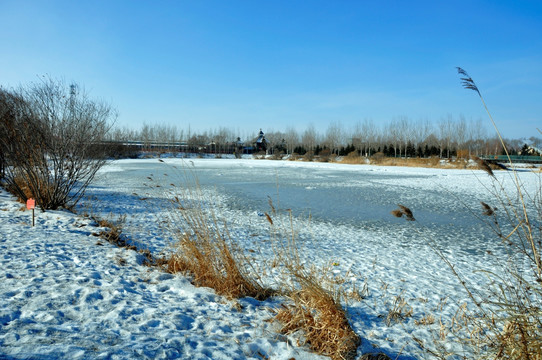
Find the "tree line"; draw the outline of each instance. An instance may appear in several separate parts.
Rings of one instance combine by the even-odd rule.
[[[323,152],[330,155],[345,156],[351,154],[368,157],[378,153],[391,157],[432,157],[449,158],[458,156],[465,157],[471,155],[499,155],[503,153],[502,145],[496,136],[490,136],[482,120],[466,120],[465,116],[454,117],[450,115],[435,122],[424,120],[413,120],[406,117],[399,117],[385,124],[378,124],[368,119],[358,122],[346,129],[340,122],[331,122],[323,133],[317,131],[314,125],[309,125],[301,132],[290,126],[284,131],[267,130],[265,134],[268,154],[279,154],[318,155]],[[108,138],[112,143],[130,142],[139,144],[139,149],[150,151],[153,144],[159,144],[162,151],[178,151],[222,154],[242,151],[252,153],[258,133],[257,129],[245,129],[244,133],[224,127],[201,132],[180,129],[176,126],[157,124],[152,125],[144,124],[140,130],[131,128],[113,129]],[[506,139],[506,146],[512,154],[518,154],[525,149],[525,143],[538,148],[542,146],[542,139],[533,136],[528,139]]]

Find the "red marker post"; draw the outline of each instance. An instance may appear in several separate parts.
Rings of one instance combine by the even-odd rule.
[[[35,211],[34,213],[35,205],[35,201],[33,198],[29,198],[31,199],[28,199],[26,205],[27,205],[27,209],[31,209],[32,211],[32,226],[36,225],[35,224]]]

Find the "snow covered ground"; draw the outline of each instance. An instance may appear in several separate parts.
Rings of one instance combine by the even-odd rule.
[[[420,358],[419,349],[411,335],[431,342],[438,332],[438,323],[432,326],[416,325],[424,315],[433,314],[437,319],[450,320],[461,301],[467,299],[462,289],[429,245],[440,248],[467,278],[483,286],[484,279],[473,270],[492,267],[493,256],[504,256],[504,251],[487,227],[466,208],[479,212],[481,199],[492,206],[491,179],[481,171],[362,166],[280,161],[217,159],[164,159],[114,161],[104,168],[89,189],[79,208],[79,213],[90,212],[106,218],[108,214],[127,215],[125,234],[139,247],[157,254],[170,248],[171,240],[160,230],[159,221],[164,218],[163,198],[172,183],[180,186],[184,166],[195,171],[205,192],[211,194],[220,217],[227,221],[231,235],[246,248],[263,257],[271,256],[269,245],[269,224],[263,214],[269,211],[268,198],[280,209],[291,209],[303,260],[308,264],[333,263],[335,273],[348,277],[350,286],[367,289],[365,300],[346,304],[353,329],[364,339],[358,353],[383,351],[393,358],[406,359]],[[2,190],[0,196],[0,358],[18,359],[27,358],[91,359],[98,358],[291,359],[316,359],[320,357],[297,345],[294,338],[278,335],[276,324],[267,321],[283,298],[260,302],[249,298],[231,302],[214,294],[212,290],[193,287],[185,277],[167,274],[142,265],[143,256],[133,251],[117,248],[92,235],[100,231],[90,220],[65,211],[37,212],[36,227],[31,227],[31,214]],[[386,318],[397,296],[403,297],[414,312],[403,321],[387,324]],[[417,222],[408,222],[389,215],[398,203],[411,207]],[[524,171],[519,173],[528,191],[533,195],[539,187],[539,174]],[[511,190],[510,172],[497,172],[496,176]]]

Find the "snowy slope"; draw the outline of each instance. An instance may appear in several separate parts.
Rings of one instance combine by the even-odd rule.
[[[37,212],[36,227],[31,227],[31,211],[21,211],[21,205],[1,190],[0,202],[0,358],[25,359],[98,359],[103,358],[126,359],[138,358],[159,359],[183,358],[200,359],[260,359],[264,356],[279,359],[318,359],[316,355],[289,344],[286,338],[278,335],[270,323],[265,321],[271,317],[269,309],[277,305],[272,302],[259,302],[253,299],[240,299],[237,304],[215,295],[211,290],[194,288],[185,277],[167,274],[141,265],[143,257],[134,251],[118,248],[92,235],[100,229],[93,226],[91,221],[64,211]]]

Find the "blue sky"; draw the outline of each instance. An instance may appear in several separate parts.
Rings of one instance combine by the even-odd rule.
[[[111,102],[119,111],[118,125],[138,128],[143,124],[167,124],[194,131],[201,131],[223,127],[245,131],[271,130],[283,131],[292,126],[302,132],[310,123],[323,133],[332,121],[349,130],[357,122],[370,118],[378,125],[405,116],[413,120],[427,119],[437,121],[450,115],[489,121],[475,92],[462,89],[455,68],[460,66],[467,70],[479,87],[503,135],[509,138],[540,136],[535,128],[542,128],[542,1],[361,1],[114,1],[53,1],[0,0],[0,85],[8,88],[37,81],[43,74],[81,84],[93,96]]]

